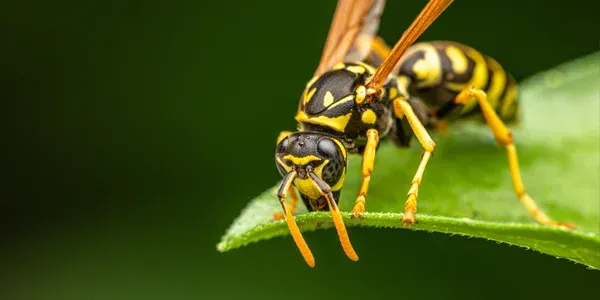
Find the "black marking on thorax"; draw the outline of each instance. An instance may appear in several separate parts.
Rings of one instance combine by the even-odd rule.
[[[328,107],[337,102],[344,97],[353,94],[356,87],[360,82],[360,75],[344,69],[341,69],[325,73],[307,89],[307,94],[310,95],[312,90],[316,89],[309,99],[306,99],[304,106],[304,112],[308,115],[318,115],[324,112]],[[338,109],[334,109],[326,114],[333,116],[338,113],[349,109],[348,105],[343,105]]]

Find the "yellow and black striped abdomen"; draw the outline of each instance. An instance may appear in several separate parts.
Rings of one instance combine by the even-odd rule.
[[[400,62],[399,76],[407,78],[409,94],[420,98],[440,116],[445,116],[449,118],[460,118],[475,115],[480,111],[475,98],[462,107],[451,104],[454,97],[464,89],[471,86],[485,91],[489,98],[489,101],[502,119],[506,121],[514,120],[517,113],[517,85],[514,77],[492,58],[483,54],[468,46],[455,42],[448,41],[420,42],[411,47]]]
[[[487,79],[484,85],[478,88],[486,92],[488,100],[500,117],[503,120],[508,122],[516,119],[518,112],[518,100],[517,102],[518,86],[514,77],[508,72],[495,60],[493,58],[486,55],[482,55],[486,63]],[[462,116],[469,116],[480,112],[480,110],[475,99],[473,99],[466,105],[465,105],[461,113]]]

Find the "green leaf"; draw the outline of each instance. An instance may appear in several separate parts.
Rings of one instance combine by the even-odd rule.
[[[518,151],[523,180],[527,191],[544,211],[554,220],[577,224],[578,230],[561,229],[537,224],[518,200],[513,190],[504,147],[497,146],[490,131],[484,124],[476,123],[455,124],[447,134],[432,134],[437,146],[428,166],[419,192],[416,222],[409,230],[422,230],[475,237],[525,247],[556,257],[569,259],[593,269],[600,269],[600,96],[600,51],[533,76],[521,83],[522,120],[520,124],[511,126]],[[418,165],[422,152],[420,145],[414,141],[409,149],[398,149],[389,142],[382,142],[377,154],[363,220],[351,220],[350,213],[361,182],[361,156],[350,156],[347,180],[339,203],[346,226],[381,227],[395,228],[407,230],[401,221],[404,203],[410,182]],[[217,246],[218,251],[224,252],[263,240],[290,234],[284,221],[272,221],[272,215],[280,210],[274,186],[252,200],[230,227]],[[324,212],[307,213],[301,202],[295,214],[298,225],[303,232],[332,228],[331,214]]]

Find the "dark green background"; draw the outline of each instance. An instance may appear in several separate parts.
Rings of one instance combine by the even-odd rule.
[[[153,1],[17,2],[0,4],[0,72],[2,163],[0,222],[0,299],[282,299],[360,298],[391,299],[563,298],[598,293],[599,274],[572,263],[507,245],[420,232],[350,228],[354,244],[360,249],[361,261],[354,264],[344,256],[332,231],[305,234],[319,262],[315,270],[306,267],[290,238],[271,240],[221,255],[214,246],[247,201],[280,179],[273,162],[274,141],[279,131],[294,129],[293,113],[303,86],[315,69],[336,3],[314,0],[297,2],[275,1]],[[519,79],[598,49],[598,1],[475,1],[457,0],[421,39],[448,39],[467,43],[496,58]],[[390,43],[397,39],[426,1],[388,1],[379,32]]]

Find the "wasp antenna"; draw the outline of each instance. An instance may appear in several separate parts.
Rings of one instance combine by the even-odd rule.
[[[340,212],[338,207],[335,201],[330,188],[326,182],[325,182],[314,173],[309,171],[309,175],[311,178],[313,183],[326,198],[332,215],[333,221],[341,243],[343,249],[346,254],[351,260],[356,261],[359,259],[358,256],[353,248],[351,243]]]
[[[406,51],[441,14],[454,0],[431,0],[415,19],[407,30],[403,34],[399,40],[378,68],[368,84],[367,88],[371,88],[379,90],[388,76]]]
[[[310,249],[306,243],[297,225],[293,216],[292,212],[286,202],[286,191],[288,191],[293,181],[297,174],[295,170],[288,173],[284,178],[281,183],[277,194],[281,204],[283,211],[284,217],[290,231],[291,235],[295,242],[298,248],[306,262],[311,268],[315,266],[315,260]]]

